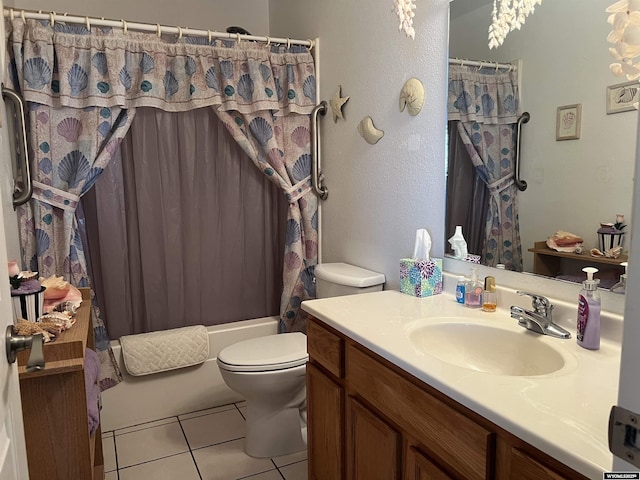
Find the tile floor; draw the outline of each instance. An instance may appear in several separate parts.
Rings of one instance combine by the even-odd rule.
[[[256,480],[307,480],[307,460],[306,451],[269,459],[259,459],[248,456],[243,450],[244,424],[244,402],[163,419],[103,433],[103,444],[106,480],[235,480],[239,479]]]

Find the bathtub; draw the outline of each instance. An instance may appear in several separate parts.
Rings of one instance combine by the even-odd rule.
[[[119,341],[112,341],[112,347],[124,379],[119,385],[102,392],[101,431],[109,431],[150,421],[209,408],[242,400],[240,396],[228,388],[221,376],[216,361],[218,353],[227,346],[242,340],[277,333],[278,317],[265,317],[208,327],[210,351],[208,359],[201,365],[161,373],[138,377],[131,376],[127,373],[124,365]]]

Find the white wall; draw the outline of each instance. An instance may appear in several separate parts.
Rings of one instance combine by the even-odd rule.
[[[341,84],[343,96],[351,96],[343,111],[347,121],[334,122],[330,113],[321,120],[322,138],[322,160],[329,196],[322,206],[323,261],[344,261],[384,273],[387,278],[386,288],[399,288],[399,259],[412,255],[416,228],[428,228],[433,238],[433,255],[442,256],[444,249],[444,144],[446,109],[445,97],[448,8],[448,0],[418,1],[414,24],[417,34],[414,42],[398,30],[398,22],[392,9],[393,2],[348,1],[278,0],[270,3],[271,35],[301,38],[320,37],[320,99],[330,100]],[[415,75],[425,85],[426,101],[421,114],[414,118],[398,109],[400,90],[405,81]],[[386,133],[376,145],[369,145],[357,133],[357,124],[367,115],[372,117],[376,126]]]
[[[489,52],[487,45],[487,30],[492,6],[486,6],[451,20],[450,53],[452,57],[506,61],[518,58],[523,59],[522,109],[531,113],[531,121],[523,127],[521,177],[528,182],[528,189],[520,194],[520,221],[523,251],[553,234],[559,228],[582,236],[589,248],[597,246],[596,231],[602,221],[614,221],[616,212],[625,214],[629,224],[631,217],[632,194],[634,182],[637,111],[606,115],[606,86],[628,81],[612,74],[607,67],[613,60],[608,51],[607,35],[610,30],[604,10],[611,2],[607,0],[563,0],[543,3],[527,20],[522,30],[510,33],[500,48]],[[582,103],[582,131],[580,140],[555,141],[557,106]],[[532,270],[533,254],[525,252],[525,270]],[[630,238],[626,238],[625,246],[630,245]]]
[[[156,0],[110,0],[106,1],[86,0],[13,0],[12,4],[18,9],[42,10],[73,14],[84,16],[104,17],[108,19],[122,19],[147,23],[155,23],[221,31],[225,31],[228,26],[241,26],[256,35],[267,35],[269,26],[268,0],[186,0],[178,1]],[[6,6],[11,6],[8,1]]]

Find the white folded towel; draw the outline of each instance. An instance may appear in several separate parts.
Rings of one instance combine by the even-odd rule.
[[[198,325],[167,330],[119,337],[125,366],[129,374],[136,376],[146,375],[202,364],[209,357],[209,346],[208,333],[206,327]]]

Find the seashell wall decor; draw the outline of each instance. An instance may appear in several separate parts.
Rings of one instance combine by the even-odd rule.
[[[423,106],[425,94],[422,82],[416,78],[411,78],[406,81],[401,90],[399,101],[399,108],[402,113],[406,107],[410,115],[415,116],[419,114]]]
[[[384,135],[384,131],[378,129],[374,126],[372,118],[369,115],[360,121],[357,128],[360,134],[368,143],[372,145],[377,143]]]

